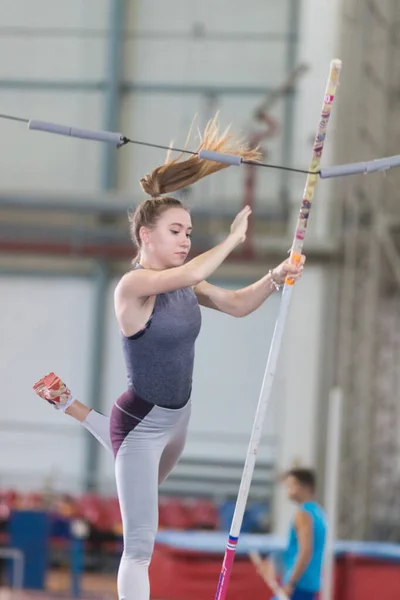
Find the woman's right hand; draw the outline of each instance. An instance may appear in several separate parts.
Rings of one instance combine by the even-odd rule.
[[[252,211],[249,206],[245,206],[237,215],[234,220],[232,224],[230,229],[231,231],[231,235],[237,238],[237,243],[243,243],[246,238],[246,234],[248,226],[248,219]]]

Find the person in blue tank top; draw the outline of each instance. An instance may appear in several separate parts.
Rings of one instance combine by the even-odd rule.
[[[81,423],[114,455],[116,483],[122,518],[124,547],[118,573],[118,595],[121,600],[149,600],[150,594],[148,571],[158,526],[158,488],[177,463],[185,445],[191,409],[191,394],[195,343],[201,328],[200,305],[239,318],[253,312],[283,284],[288,274],[296,280],[302,275],[304,255],[296,266],[287,259],[253,284],[239,290],[227,290],[206,282],[232,251],[245,241],[250,210],[247,206],[237,214],[225,239],[215,247],[187,261],[191,246],[192,224],[190,214],[180,201],[166,194],[182,189],[219,170],[227,168],[226,164],[200,159],[196,154],[185,160],[180,156],[161,165],[141,180],[141,187],[150,197],[139,205],[130,219],[132,238],[138,249],[133,268],[123,276],[116,286],[114,297],[114,309],[120,331],[127,376],[127,390],[115,402],[110,417],[103,415],[77,400],[62,380],[52,372],[33,385],[37,394]],[[199,148],[240,155],[249,160],[258,160],[259,153],[234,140],[227,132],[220,135],[215,118],[207,125]]]
[[[326,539],[327,526],[325,512],[315,499],[316,476],[313,470],[304,468],[293,468],[282,477],[286,487],[288,498],[297,505],[297,509],[290,525],[286,548],[283,553],[279,552],[271,559],[262,560],[257,554],[251,555],[254,565],[259,573],[275,593],[280,589],[289,600],[316,600],[321,587],[321,583]],[[281,579],[281,584],[276,583]]]
[[[315,499],[316,477],[313,470],[304,468],[294,468],[286,473],[284,477],[288,498],[297,505],[297,510],[290,525],[288,541],[287,546],[282,558],[282,571],[283,589],[290,600],[316,600],[317,595],[321,588],[322,573],[327,527],[325,512]]]

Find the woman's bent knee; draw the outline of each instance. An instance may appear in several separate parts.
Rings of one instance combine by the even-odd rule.
[[[155,539],[155,532],[151,529],[143,527],[141,528],[136,528],[136,530],[131,532],[128,530],[124,537],[124,557],[143,563],[150,562],[154,547]]]

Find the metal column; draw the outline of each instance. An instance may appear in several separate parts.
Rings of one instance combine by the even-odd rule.
[[[124,49],[124,27],[126,8],[126,0],[110,0],[110,25],[107,61],[107,85],[105,95],[105,109],[104,126],[106,130],[116,131],[119,127],[120,104],[122,85],[123,59]],[[95,410],[101,411],[102,400],[104,347],[106,342],[107,298],[109,280],[109,272],[107,260],[99,260],[94,275],[94,286],[93,333],[90,378],[89,405]],[[101,184],[102,192],[117,188],[117,150],[110,144],[104,144],[102,149]],[[85,489],[93,489],[97,488],[99,445],[96,439],[91,435],[87,435],[87,457],[85,479]]]

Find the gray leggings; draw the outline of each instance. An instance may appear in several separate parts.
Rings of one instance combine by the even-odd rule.
[[[144,415],[137,403],[131,406],[121,397],[113,408],[111,419],[94,411],[90,412],[83,424],[97,439],[103,446],[114,453],[116,482],[122,518],[124,547],[118,573],[118,595],[120,600],[149,600],[150,594],[148,571],[158,526],[158,487],[166,478],[176,464],[184,448],[191,409],[190,401],[183,408],[171,409],[154,406]]]

